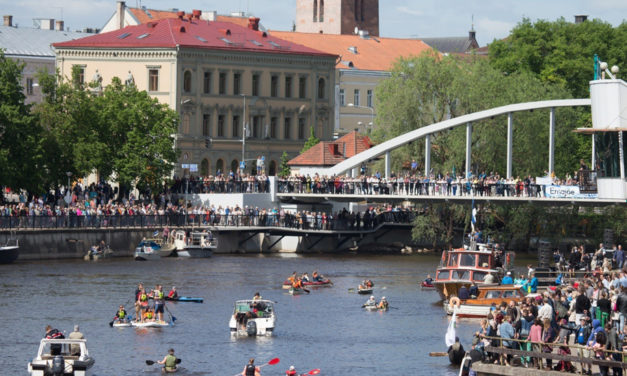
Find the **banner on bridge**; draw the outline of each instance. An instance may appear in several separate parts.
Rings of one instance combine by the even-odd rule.
[[[598,198],[598,194],[588,194],[580,193],[579,186],[552,185],[545,185],[545,196],[548,198],[565,198],[588,199],[593,199]]]

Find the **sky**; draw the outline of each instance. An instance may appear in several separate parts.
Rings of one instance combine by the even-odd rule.
[[[525,17],[534,21],[540,19],[553,21],[563,16],[567,21],[574,21],[574,15],[588,15],[590,19],[597,18],[617,26],[627,18],[627,0],[380,0],[380,35],[385,37],[408,38],[466,36],[473,23],[479,45],[483,46],[497,39],[505,38],[511,29]],[[62,19],[72,31],[88,27],[101,28],[116,10],[116,0],[0,0],[0,7],[3,15],[12,14],[14,24],[25,27],[32,27],[32,18],[47,18]],[[176,8],[190,13],[192,9],[217,10],[219,14],[228,14],[235,11],[242,11],[261,18],[262,25],[271,30],[290,30],[295,16],[295,0],[126,0],[127,6],[135,7],[139,5],[162,10]]]

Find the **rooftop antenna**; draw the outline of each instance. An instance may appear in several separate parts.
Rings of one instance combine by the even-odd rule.
[[[472,14],[471,17],[471,31],[474,31],[474,14]]]

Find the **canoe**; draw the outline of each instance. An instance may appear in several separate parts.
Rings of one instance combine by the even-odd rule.
[[[307,287],[329,287],[334,285],[330,279],[327,279],[323,281],[313,282],[303,282],[303,285]],[[288,289],[291,287],[291,283],[288,279],[283,282],[283,287],[284,289]]]
[[[156,321],[142,322],[131,321],[131,326],[141,328],[149,328],[162,327],[166,327],[171,325],[171,323],[163,321],[159,322]]]
[[[376,306],[366,306],[362,307],[364,308],[368,311],[387,311],[388,309],[383,308],[379,308]]]
[[[188,302],[203,303],[204,299],[199,297],[180,296],[176,298],[173,298],[165,297],[165,300],[168,301],[184,302]]]
[[[358,291],[359,294],[372,294],[373,290],[373,288],[359,288]]]

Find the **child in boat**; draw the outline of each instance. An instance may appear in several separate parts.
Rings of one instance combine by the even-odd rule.
[[[118,310],[114,318],[114,321],[123,322],[129,321],[128,320],[128,316],[123,305],[120,305]]]

